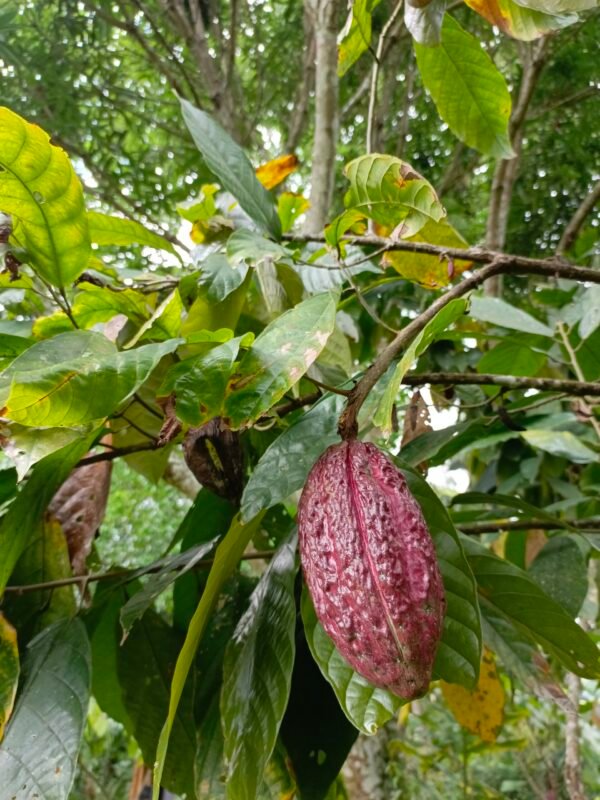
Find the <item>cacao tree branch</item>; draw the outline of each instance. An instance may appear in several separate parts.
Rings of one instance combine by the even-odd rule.
[[[79,585],[83,587],[89,583],[98,582],[119,578],[123,578],[124,582],[159,572],[165,568],[165,564],[153,564],[146,567],[127,569],[118,569],[105,572],[71,577],[32,584],[6,586],[4,592],[8,593],[23,594],[35,591],[51,590],[71,585]],[[272,557],[275,551],[270,550],[266,551],[255,551],[246,553],[241,556],[241,561],[268,559]],[[214,558],[199,560],[194,566],[194,570],[210,566],[214,563]]]
[[[512,531],[538,529],[544,530],[575,529],[579,532],[600,532],[600,517],[593,518],[549,521],[551,520],[534,518],[529,520],[504,518],[493,520],[487,520],[479,522],[468,522],[455,525],[459,530],[468,535],[477,535],[485,533],[494,533],[500,531]],[[493,495],[490,495],[490,500],[493,501]]]
[[[580,397],[600,397],[600,383],[562,379],[541,378],[479,373],[460,373],[429,372],[423,373],[408,374],[403,379],[403,384],[409,386],[420,386],[425,384],[454,385],[485,385],[505,387],[511,389],[535,389],[542,391],[559,392],[563,394]]]

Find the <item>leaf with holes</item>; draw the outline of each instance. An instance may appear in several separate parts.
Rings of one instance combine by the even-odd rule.
[[[86,269],[91,253],[90,239],[81,183],[64,151],[50,143],[50,136],[36,125],[31,124],[7,108],[0,107],[0,210],[13,216],[12,240],[25,251],[32,266],[39,275],[54,286],[63,287],[71,283]]]
[[[221,706],[222,723],[225,743],[224,752],[227,768],[227,797],[231,800],[253,800],[262,781],[265,768],[274,749],[280,724],[288,701],[295,650],[295,633],[296,611],[294,596],[294,582],[297,569],[295,536],[280,547],[251,597],[249,608],[240,620],[225,654]]]

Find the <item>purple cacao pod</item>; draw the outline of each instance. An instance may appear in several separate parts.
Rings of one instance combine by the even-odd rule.
[[[444,589],[432,541],[418,504],[410,492],[403,476],[389,458],[373,444],[349,441],[328,448],[312,468],[300,499],[298,518],[300,553],[304,574],[319,620],[339,651],[355,670],[373,684],[406,699],[418,697],[427,691],[445,612]]]

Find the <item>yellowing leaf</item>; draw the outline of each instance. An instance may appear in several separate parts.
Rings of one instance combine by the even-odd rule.
[[[458,685],[441,682],[442,693],[447,704],[460,725],[481,738],[484,742],[495,742],[503,722],[505,696],[504,689],[498,675],[494,659],[490,651],[484,650],[479,678],[476,688],[472,691]]]
[[[397,251],[390,251],[385,254],[382,260],[382,266],[391,266],[402,276],[427,288],[436,289],[448,285],[454,278],[464,271],[470,268],[472,262],[459,260],[441,259],[437,256]],[[444,219],[439,221],[429,220],[419,232],[407,239],[407,241],[427,243],[452,248],[466,248],[468,244],[449,222]],[[389,235],[390,229],[380,228],[376,231],[381,235]]]
[[[256,175],[261,184],[268,190],[269,190],[280,184],[286,177],[297,169],[299,162],[295,155],[292,154],[280,156],[258,167],[256,171]]]
[[[19,672],[19,661],[16,631],[0,612],[0,742],[3,737],[5,727],[12,713],[17,687]]]
[[[526,41],[530,41],[550,32],[564,27],[578,20],[575,14],[552,15],[526,7],[511,0],[465,0],[466,4],[493,25],[514,38]]]
[[[87,267],[91,251],[88,221],[85,211],[82,185],[63,149],[50,144],[50,136],[36,125],[30,123],[7,108],[0,108],[0,210],[13,217],[13,241],[26,250],[28,259],[35,271],[54,286],[62,287],[74,281]]]

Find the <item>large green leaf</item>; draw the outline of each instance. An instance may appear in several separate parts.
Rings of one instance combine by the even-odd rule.
[[[337,422],[345,401],[343,396],[336,394],[325,398],[305,413],[276,439],[266,450],[256,465],[245,487],[241,503],[241,515],[243,520],[250,520],[261,510],[270,508],[288,497],[303,486],[310,469],[326,447],[338,441]]]
[[[117,217],[99,212],[90,211],[87,216],[91,241],[100,245],[110,245],[125,246],[136,244],[164,250],[176,255],[175,247],[166,238],[149,230],[143,225],[133,220]]]
[[[481,373],[504,374],[519,376],[535,376],[546,363],[547,356],[544,352],[532,349],[527,343],[516,338],[507,337],[493,348],[485,352],[477,364],[477,371]]]
[[[294,660],[296,609],[294,595],[294,582],[297,569],[295,536],[280,547],[251,597],[250,606],[239,622],[225,654],[221,700],[222,723],[225,743],[224,751],[227,767],[227,797],[231,800],[255,800],[257,791],[262,782],[265,768],[274,749],[281,721],[288,701]]]
[[[509,139],[508,126],[511,108],[511,97],[504,78],[476,38],[462,29],[452,17],[446,15],[443,22],[440,44],[432,48],[415,42],[417,62],[422,79],[437,108],[440,115],[456,136],[470,146],[484,153],[500,158],[510,158],[514,156]]]
[[[242,525],[239,518],[235,518],[227,534],[218,547],[202,596],[189,626],[185,641],[177,659],[172,682],[167,716],[158,743],[154,765],[154,779],[153,800],[158,800],[169,740],[185,685],[196,651],[203,635],[210,616],[217,602],[220,590],[225,582],[233,572],[241,557],[248,543],[259,527],[263,514],[259,514],[248,525]]]
[[[341,33],[338,48],[338,76],[343,76],[348,70],[370,46],[372,30],[372,22],[371,17],[373,10],[378,4],[380,0],[353,0],[347,21]]]
[[[470,566],[461,546],[461,542],[447,511],[435,493],[419,473],[403,466],[402,471],[411,492],[420,505],[435,546],[438,561],[443,580],[447,607],[443,630],[434,666],[434,676],[450,683],[457,683],[472,688],[477,682],[481,658],[482,640],[480,616],[477,595],[477,586]]]
[[[165,355],[174,351],[181,340],[171,340],[163,343],[147,345],[122,353],[101,334],[87,331],[73,331],[36,344],[16,359],[0,377],[0,401],[5,405],[1,413],[6,418],[30,426],[68,427],[104,418],[110,414],[140,387]]]
[[[533,429],[521,432],[521,437],[532,446],[560,457],[566,458],[576,463],[595,463],[598,458],[598,453],[588,447],[577,437],[572,432],[537,429]]]
[[[526,333],[539,335],[547,337],[553,337],[553,330],[521,309],[499,298],[474,295],[471,299],[470,315],[475,319]]]
[[[34,537],[42,522],[43,515],[47,506],[57,490],[68,476],[73,468],[89,449],[96,436],[96,432],[85,436],[46,457],[36,464],[28,481],[9,507],[0,524],[0,552],[3,556],[0,560],[0,595],[2,594],[12,570],[30,540]]]
[[[397,158],[387,155],[373,154],[359,157],[346,165],[345,174],[350,182],[350,187],[345,197],[346,206],[384,226],[397,229],[403,238],[414,236],[430,220],[439,221],[445,216],[445,212],[432,186],[409,165]]]
[[[592,678],[600,676],[600,652],[591,639],[572,619],[563,608],[546,594],[525,572],[509,562],[499,558],[483,546],[465,536],[460,537],[482,596],[519,629],[523,630],[549,653],[555,656],[566,668],[579,675]]]
[[[23,663],[23,680],[16,706],[0,748],[0,773],[2,777],[2,797],[18,800],[30,800],[37,797],[41,800],[67,800],[75,775],[80,744],[87,715],[90,687],[90,648],[85,628],[79,619],[57,623],[44,631],[29,644]]]
[[[528,572],[549,596],[561,605],[572,617],[576,617],[586,597],[588,590],[588,577],[586,560],[578,543],[566,535],[552,537],[539,552],[529,567]]]
[[[90,239],[81,183],[64,151],[50,144],[50,137],[39,127],[29,123],[7,108],[0,107],[0,210],[13,216],[13,239],[26,250],[32,266],[38,274],[54,286],[63,287],[74,281],[86,268],[91,254]]]
[[[203,156],[209,168],[219,180],[223,187],[234,196],[242,208],[264,231],[278,239],[281,234],[281,228],[274,200],[257,179],[253,168],[244,152],[222,128],[217,122],[204,112],[196,108],[186,100],[180,99],[184,120],[198,149]]]
[[[181,636],[167,625],[157,612],[148,611],[133,628],[124,644],[117,652],[117,667],[123,702],[130,724],[130,730],[141,750],[146,764],[153,764],[157,744],[169,707],[170,683],[175,665],[176,656],[182,640]],[[163,783],[166,788],[178,794],[188,792],[193,796],[193,768],[195,756],[196,740],[192,704],[193,690],[189,680],[182,689],[184,699],[173,717],[171,737],[164,764]]]
[[[417,357],[426,351],[434,340],[466,312],[469,303],[464,297],[452,301],[442,308],[436,315],[413,340],[402,355],[384,392],[373,420],[374,424],[382,428],[384,432],[389,434],[392,429],[392,421],[393,409],[403,378]]]
[[[6,456],[12,460],[17,470],[18,481],[22,480],[33,466],[45,457],[84,436],[91,432],[96,423],[92,423],[76,428],[34,428],[20,425],[16,423],[9,423],[0,427],[3,440],[3,448]]]
[[[240,363],[230,383],[224,405],[224,413],[234,428],[256,420],[276,403],[302,376],[319,356],[335,326],[336,298],[333,293],[324,293],[305,300],[273,321],[256,339]]]
[[[20,671],[19,654],[17,642],[17,632],[0,612],[0,741],[1,743],[6,725],[12,713]]]
[[[318,621],[309,592],[304,586],[302,597],[302,616],[306,638],[310,650],[324,677],[331,685],[345,714],[353,725],[364,734],[373,734],[390,719],[394,716],[403,703],[401,699],[386,690],[375,687],[353,669],[341,655]]]
[[[87,282],[80,282],[70,313],[80,329],[88,329],[101,322],[105,322],[122,313],[137,326],[142,325],[151,314],[151,307],[146,296],[132,289],[114,290],[108,287],[100,287]],[[59,311],[45,317],[38,317],[33,324],[32,334],[38,339],[49,338],[61,333],[73,330],[73,324],[65,312]]]
[[[241,286],[248,272],[248,266],[243,262],[233,266],[225,255],[217,253],[211,255],[202,262],[198,283],[203,287],[209,300],[215,302],[220,302]]]
[[[218,415],[222,412],[223,404],[233,367],[243,342],[243,337],[237,337],[213,348],[203,355],[178,362],[169,371],[159,391],[159,396],[167,396],[173,392],[176,396],[176,412],[179,419],[188,424],[198,426]]]

